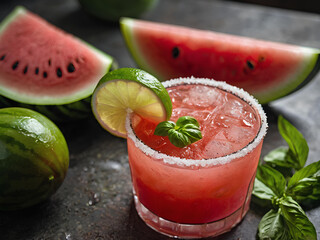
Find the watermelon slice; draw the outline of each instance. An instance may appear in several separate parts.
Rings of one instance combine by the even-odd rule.
[[[263,104],[287,95],[300,88],[310,81],[320,69],[319,50],[311,48],[260,40],[189,28],[126,18],[122,18],[120,22],[122,32],[128,47],[134,59],[141,68],[156,76],[161,80],[190,76],[211,78],[229,83],[244,89],[253,95]]]
[[[47,22],[45,20],[21,7],[17,7],[8,17],[4,19],[0,26],[0,95],[12,100],[26,104],[47,105],[55,105],[72,103],[90,96],[101,77],[109,70],[113,62],[113,58],[79,39],[61,30]]]

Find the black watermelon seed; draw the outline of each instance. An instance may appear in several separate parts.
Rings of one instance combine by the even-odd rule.
[[[56,73],[59,78],[63,77],[62,76],[62,70],[59,68],[57,68]]]
[[[51,59],[48,60],[48,65],[51,66]]]
[[[5,59],[6,55],[5,54],[0,57],[0,61],[3,61]]]
[[[47,78],[48,75],[47,72],[44,71],[43,73],[43,77],[46,78]]]
[[[26,66],[23,71],[23,74],[26,74],[28,70],[28,66]]]
[[[178,47],[174,47],[172,50],[172,56],[173,58],[177,58],[179,56],[180,52],[179,48]]]
[[[36,75],[40,74],[39,73],[39,69],[40,68],[36,67],[35,72]]]
[[[255,66],[254,65],[251,61],[247,60],[247,65],[249,68],[249,69],[253,70]]]
[[[19,61],[16,61],[12,66],[13,71],[14,70],[18,67],[19,63]]]
[[[70,63],[67,68],[68,72],[71,73],[75,71],[75,68],[73,64],[71,63]]]

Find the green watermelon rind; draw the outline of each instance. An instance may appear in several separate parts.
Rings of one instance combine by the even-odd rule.
[[[0,166],[0,210],[6,211],[9,210],[16,210],[32,206],[45,200],[55,193],[65,179],[69,164],[69,150],[65,138],[59,129],[54,123],[44,116],[34,111],[23,108],[2,108],[0,112],[0,158],[3,162]]]
[[[21,107],[31,109],[41,113],[53,121],[57,123],[65,122],[69,122],[77,120],[84,119],[92,115],[91,112],[91,96],[75,102],[67,104],[57,105],[36,105],[20,103],[0,95],[0,108],[15,107]]]
[[[320,70],[320,51],[319,49],[304,47],[300,47],[300,50],[304,51],[306,55],[305,59],[299,73],[295,76],[290,76],[291,78],[286,81],[281,82],[278,86],[272,86],[271,88],[264,91],[259,90],[258,92],[249,92],[262,104],[266,104],[272,101],[279,99],[297,91],[309,83]],[[153,70],[149,65],[140,55],[139,48],[139,44],[135,42],[135,39],[133,35],[133,30],[135,19],[125,17],[120,19],[120,27],[126,44],[133,58],[139,67],[152,74],[156,76],[161,80],[167,80],[159,73]]]
[[[20,14],[24,13],[26,11],[24,7],[20,6],[18,6],[8,15],[7,16],[0,24],[0,33],[6,29],[6,28],[9,24],[13,20]]]
[[[143,61],[144,60],[139,57],[138,47],[135,44],[135,42],[132,34],[132,30],[133,28],[129,26],[133,26],[134,22],[131,18],[123,17],[121,17],[119,23],[120,21],[120,29],[124,37],[125,42],[133,58],[136,62],[138,66],[152,74],[154,73],[151,71],[150,70],[147,63]]]
[[[310,53],[304,62],[304,66],[301,69],[300,73],[295,76],[293,81],[290,81],[289,84],[283,84],[277,87],[279,89],[273,88],[268,92],[252,93],[259,101],[262,105],[289,95],[299,90],[308,84],[320,70],[320,50],[306,47],[302,47],[305,51]]]
[[[91,96],[85,98],[71,103],[58,105],[40,105],[21,103],[5,97],[0,95],[0,108],[17,107],[21,107],[31,109],[41,113],[53,121],[57,123],[66,122],[70,122],[87,118],[92,115],[91,102]],[[116,61],[113,61],[110,71],[112,71],[118,68],[118,65]]]
[[[86,45],[99,60],[105,64],[106,68],[101,70],[101,75],[97,81],[91,84],[85,88],[74,93],[63,97],[57,96],[43,97],[39,97],[32,95],[18,93],[13,90],[5,88],[0,86],[0,94],[8,98],[18,102],[30,104],[45,105],[55,105],[66,104],[74,102],[91,96],[94,90],[96,85],[101,77],[111,69],[114,64],[114,59],[109,55],[101,51],[90,44],[74,36],[72,37],[79,42]],[[29,12],[25,8],[21,6],[17,6],[0,24],[0,36],[2,31],[4,31],[15,18],[20,15]],[[94,79],[97,76],[93,76]]]

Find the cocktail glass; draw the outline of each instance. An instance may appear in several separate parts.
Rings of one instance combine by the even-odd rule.
[[[195,99],[192,106],[193,99],[186,99],[185,104],[189,105],[192,112],[194,107],[197,112],[192,114],[203,124],[208,125],[203,127],[203,131],[207,131],[218,137],[214,126],[219,125],[219,137],[208,144],[203,148],[194,146],[193,150],[187,149],[186,151],[198,151],[198,159],[190,159],[186,158],[190,153],[185,154],[183,148],[178,156],[171,156],[169,147],[166,154],[149,146],[139,138],[135,128],[136,122],[145,121],[136,116],[128,115],[126,125],[128,134],[127,138],[129,161],[133,186],[133,192],[136,209],[139,215],[148,226],[161,233],[175,238],[199,238],[219,235],[230,230],[241,221],[249,209],[252,190],[263,141],[267,128],[266,116],[262,108],[252,96],[242,90],[224,83],[206,79],[188,78],[182,78],[163,82],[169,93],[174,92],[177,87],[184,86],[194,90],[198,86],[204,86],[208,88],[200,90],[199,99]],[[226,126],[228,120],[236,119],[235,121],[244,125],[244,129],[249,126],[252,119],[257,121],[257,130],[251,138],[235,127],[236,134],[230,138],[237,138],[242,143],[241,148],[235,149],[228,147],[232,152],[224,153],[223,144],[228,144],[228,139],[220,139],[225,136],[221,133],[232,126]],[[229,107],[224,104],[226,98],[232,94],[234,109],[228,109],[229,113],[225,116],[219,113],[210,123],[201,121],[208,115],[202,115],[202,111],[206,112],[224,111]],[[203,159],[199,158],[202,150],[211,154],[218,153],[218,157],[214,157]],[[219,88],[221,96],[209,94],[205,89]],[[238,109],[237,104],[245,102],[246,108],[251,108],[250,113],[244,113],[243,108]],[[182,108],[181,112],[185,114],[189,111]],[[206,107],[201,106],[204,99]],[[217,148],[216,141],[222,146]],[[180,115],[174,109],[173,114]],[[210,108],[209,103],[216,106]],[[180,153],[185,157],[178,157]],[[154,138],[151,133],[150,138]],[[245,119],[249,116],[249,120]]]

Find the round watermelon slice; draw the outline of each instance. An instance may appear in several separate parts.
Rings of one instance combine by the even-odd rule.
[[[38,16],[34,14],[22,7],[17,7],[11,14],[4,19],[0,26],[0,95],[5,96],[2,100],[9,99],[26,104],[43,105],[60,105],[74,103],[90,96],[101,77],[109,70],[113,62],[113,58],[79,39],[59,29]]]
[[[287,95],[300,88],[310,81],[320,69],[319,50],[311,48],[260,40],[208,31],[194,29],[183,27],[127,18],[122,18],[120,22],[122,32],[132,56],[140,67],[162,80],[189,76],[211,78],[229,83],[244,89],[253,95],[263,104]]]

